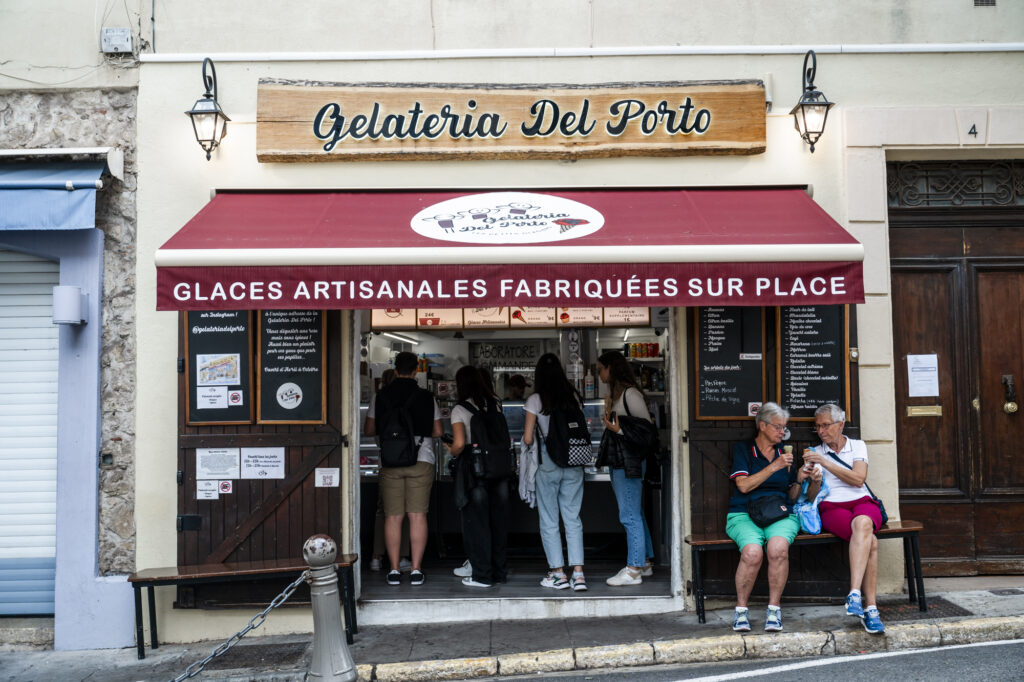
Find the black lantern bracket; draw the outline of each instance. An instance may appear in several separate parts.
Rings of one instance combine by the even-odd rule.
[[[812,50],[808,50],[805,56],[803,64],[803,77],[802,94],[799,101],[789,113],[794,116],[794,125],[801,136],[810,146],[810,152],[814,152],[816,143],[824,131],[828,113],[835,103],[828,101],[824,94],[816,88],[814,83],[817,66],[816,53]]]
[[[205,92],[201,98],[197,100],[191,109],[185,112],[191,119],[196,139],[205,152],[207,160],[211,160],[211,154],[226,134],[227,123],[231,119],[222,111],[217,98],[217,81],[215,67],[213,61],[208,57],[203,60],[202,75]]]

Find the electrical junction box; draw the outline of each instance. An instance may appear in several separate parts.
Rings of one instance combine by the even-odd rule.
[[[132,41],[131,30],[127,28],[103,28],[101,31],[101,48],[103,53],[114,53],[116,54],[132,52]]]

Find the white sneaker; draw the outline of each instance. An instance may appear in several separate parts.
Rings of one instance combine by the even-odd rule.
[[[615,575],[605,580],[609,586],[622,586],[637,585],[642,583],[642,577],[641,573],[633,573],[628,566],[622,569]]]
[[[487,588],[491,587],[491,584],[476,581],[471,577],[464,577],[461,581],[463,585],[472,587]]]
[[[452,570],[455,576],[462,577],[472,577],[472,567],[470,561],[467,559],[462,565]]]
[[[371,571],[381,571],[381,558],[375,557],[371,559],[369,567]]]
[[[399,570],[403,572],[410,572],[412,565],[410,559],[404,557],[400,559],[399,566]]]
[[[641,577],[649,577],[653,576],[653,564],[648,562],[644,566],[641,571]]]
[[[552,571],[549,571],[545,578],[540,581],[541,586],[552,588],[557,590],[566,589],[570,587],[569,581],[564,573],[556,573]]]

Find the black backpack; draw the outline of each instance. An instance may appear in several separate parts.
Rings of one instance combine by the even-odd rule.
[[[588,465],[593,461],[593,452],[590,435],[585,415],[579,406],[575,404],[574,408],[553,410],[549,417],[548,432],[544,438],[545,449],[547,454],[556,465],[563,468]]]
[[[494,480],[507,479],[514,476],[516,468],[515,456],[507,423],[503,413],[500,409],[479,410],[466,400],[458,403],[471,413],[470,430],[472,443],[467,445],[470,449],[470,463],[473,474],[480,479]]]
[[[417,440],[413,426],[412,407],[421,389],[416,388],[411,393],[403,405],[397,408],[383,393],[378,394],[378,400],[383,402],[385,409],[382,422],[378,429],[380,448],[380,463],[382,467],[392,468],[413,466],[417,463],[419,449],[425,438],[421,437]]]

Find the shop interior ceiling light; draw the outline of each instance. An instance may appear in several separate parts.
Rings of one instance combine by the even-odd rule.
[[[196,140],[205,151],[207,160],[211,160],[211,152],[215,149],[226,134],[227,122],[231,120],[221,109],[217,100],[217,84],[214,64],[210,58],[205,58],[203,62],[202,73],[205,92],[202,98],[198,99],[190,110],[183,112],[191,118]]]
[[[822,134],[825,128],[828,112],[836,104],[828,101],[824,94],[816,88],[813,82],[816,74],[816,54],[812,49],[806,53],[803,65],[803,92],[799,101],[789,113],[794,116],[795,126],[800,135],[810,146],[810,152],[814,152],[815,144]]]

